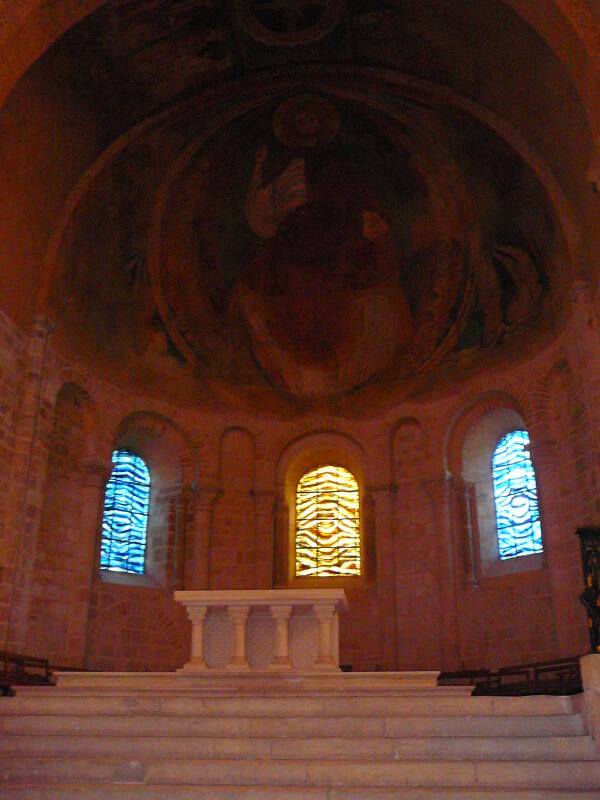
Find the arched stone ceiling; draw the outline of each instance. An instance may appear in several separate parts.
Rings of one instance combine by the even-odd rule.
[[[87,358],[113,378],[156,393],[167,374],[180,400],[205,403],[224,396],[263,410],[335,405],[349,412],[367,402],[371,409],[427,387],[433,374],[454,369],[456,382],[471,370],[490,365],[496,351],[539,342],[553,329],[557,300],[568,281],[568,260],[561,231],[545,191],[531,169],[490,129],[458,109],[440,108],[380,75],[354,68],[292,78],[246,81],[234,102],[230,91],[187,102],[141,126],[134,137],[126,137],[84,181],[45,264],[51,314],[60,321],[64,347],[76,341],[75,355]]]
[[[600,18],[591,0],[502,0],[505,4],[537,31],[557,55],[570,75],[581,97],[585,98],[593,130],[598,132],[600,128],[597,82],[600,74]],[[20,77],[60,36],[87,16],[112,0],[97,0],[5,0],[0,18],[0,47],[4,56],[0,79],[0,104],[4,100]]]
[[[0,32],[13,46],[28,29],[32,38],[16,60],[6,59],[0,89],[10,85],[12,72],[51,36],[58,40],[18,83],[0,115],[8,203],[0,211],[0,261],[9,271],[4,284],[7,311],[25,325],[37,303],[24,301],[41,285],[64,347],[114,378],[153,392],[165,386],[165,375],[179,399],[191,402],[229,399],[259,408],[287,409],[323,404],[350,412],[430,389],[436,375],[446,384],[512,353],[528,354],[555,330],[565,289],[582,263],[577,242],[587,223],[587,175],[596,126],[592,37],[586,49],[555,3],[525,2],[425,0],[328,0],[298,23],[269,15],[253,0],[179,2],[128,0],[72,5],[66,1],[21,14],[21,25]],[[285,107],[292,127],[301,116],[288,109],[304,101],[321,128],[329,114],[332,133],[328,141],[292,142],[280,131]],[[79,13],[83,21],[58,38]]]
[[[500,121],[527,145],[560,187],[571,207],[565,213],[576,222],[578,204],[589,188],[585,178],[593,147],[595,111],[581,100],[594,98],[595,72],[586,65],[592,51],[594,26],[583,13],[583,2],[572,6],[586,43],[583,47],[567,17],[552,1],[513,0],[512,5],[494,0],[461,3],[459,13],[454,1],[409,0],[342,3],[338,28],[307,48],[271,47],[250,37],[231,12],[231,4],[204,0],[182,3],[115,0],[106,3],[66,1],[40,4],[23,2],[6,12],[0,43],[5,36],[0,86],[10,87],[14,60],[41,54],[50,41],[58,41],[24,76],[0,114],[0,132],[4,146],[0,155],[9,201],[0,210],[0,258],[12,270],[4,282],[5,303],[17,320],[26,323],[35,306],[20,302],[24,292],[38,283],[37,273],[60,209],[80,176],[116,137],[182,92],[194,92],[221,80],[264,72],[298,61],[371,64],[390,68],[397,74],[436,83]],[[588,224],[592,240],[597,227],[591,219]],[[524,19],[541,30],[539,37]],[[78,19],[83,20],[59,39]]]

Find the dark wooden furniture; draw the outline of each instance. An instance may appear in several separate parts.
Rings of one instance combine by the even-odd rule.
[[[48,660],[40,658],[6,652],[0,652],[0,693],[4,696],[14,696],[14,685],[54,685],[51,675],[51,670]]]
[[[567,695],[582,692],[582,685],[579,661],[579,657],[569,657],[547,661],[543,661],[504,667],[496,671],[486,670],[470,670],[441,673],[438,679],[438,685],[470,685],[474,687],[473,695],[509,695],[514,696],[540,694]]]

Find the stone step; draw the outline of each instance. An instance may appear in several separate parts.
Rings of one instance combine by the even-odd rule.
[[[352,788],[269,786],[241,787],[224,786],[168,785],[128,785],[120,783],[91,786],[76,784],[62,784],[40,787],[32,785],[18,784],[0,786],[0,800],[598,800],[598,792],[572,789],[547,789],[537,790],[481,788],[474,789],[430,788],[378,788],[370,787]]]
[[[104,716],[64,714],[16,716],[2,715],[0,709],[0,733],[7,735],[90,735],[153,736],[159,731],[165,736],[227,737],[258,738],[281,737],[381,737],[385,736],[398,737],[451,737],[474,736],[516,737],[579,736],[583,734],[583,722],[580,714],[545,716],[419,716],[385,717],[339,716],[327,718],[300,716],[281,717],[233,716],[179,716],[140,715],[134,710],[128,715]]]
[[[498,737],[366,738],[251,738],[172,736],[157,735],[136,737],[87,735],[73,736],[4,736],[0,742],[0,757],[15,756],[67,758],[74,757],[119,757],[123,759],[164,758],[219,758],[283,760],[287,759],[420,760],[440,759],[445,760],[513,760],[594,761],[597,757],[593,741],[587,737],[540,737],[518,738]]]
[[[0,781],[4,784],[74,782],[103,783],[195,784],[213,786],[252,786],[365,787],[482,788],[600,790],[600,762],[506,761],[372,761],[361,763],[346,760],[330,761],[321,759],[309,761],[288,760],[281,762],[267,760],[179,759],[150,759],[140,760],[72,758],[62,762],[52,758],[31,757],[27,758],[9,757],[3,759]]]
[[[470,715],[493,716],[523,715],[530,716],[572,714],[573,707],[571,698],[558,696],[501,697],[470,697],[431,693],[423,695],[365,694],[344,694],[340,696],[289,695],[260,697],[254,696],[223,696],[211,697],[209,692],[196,693],[189,691],[162,693],[157,690],[138,692],[101,691],[95,692],[72,691],[35,687],[25,687],[10,702],[2,703],[1,716],[20,715],[81,714],[102,715],[159,714],[189,716],[320,716],[347,716],[350,710],[353,716],[445,716],[464,715],[466,702]]]

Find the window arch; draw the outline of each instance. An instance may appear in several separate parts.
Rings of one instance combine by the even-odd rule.
[[[497,444],[492,457],[492,474],[499,556],[501,560],[539,553],[543,550],[535,474],[529,451],[529,433],[525,430],[513,430],[504,435]]]
[[[145,461],[137,454],[129,450],[122,449],[113,451],[112,459],[114,466],[106,488],[103,513],[100,566],[102,570],[117,572],[143,574],[145,570],[146,542],[149,508],[150,484],[150,474]]]
[[[361,445],[344,433],[322,430],[304,434],[288,443],[279,456],[276,470],[275,526],[273,569],[273,582],[275,587],[341,587],[354,591],[361,591],[376,584],[375,520],[373,502],[367,488],[369,484],[368,459]],[[358,514],[341,515],[345,518],[354,517],[356,524],[352,545],[356,549],[351,555],[355,560],[356,569],[351,573],[342,555],[342,565],[319,574],[307,563],[297,571],[296,548],[299,556],[304,544],[296,539],[299,531],[298,520],[298,488],[303,477],[318,469],[342,470],[351,476]]]
[[[458,419],[448,440],[448,465],[454,479],[455,524],[463,555],[466,581],[476,583],[482,579],[545,568],[542,527],[543,510],[539,499],[538,484],[530,451],[530,435],[525,421],[511,397],[492,395],[471,406]]]
[[[361,575],[360,516],[359,489],[357,481],[353,474],[342,466],[322,465],[310,469],[301,476],[297,485],[296,494],[295,577],[340,577]]]

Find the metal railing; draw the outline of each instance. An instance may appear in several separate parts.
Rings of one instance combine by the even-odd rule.
[[[455,685],[470,685],[474,687],[473,695],[497,695],[516,696],[541,694],[564,695],[576,694],[582,691],[582,685],[579,656],[502,667],[496,671],[486,669],[442,672],[438,679],[438,685],[448,686]]]
[[[52,678],[52,671],[48,660],[36,657],[2,651],[0,655],[0,694],[4,696],[14,696],[14,685],[54,685]]]

